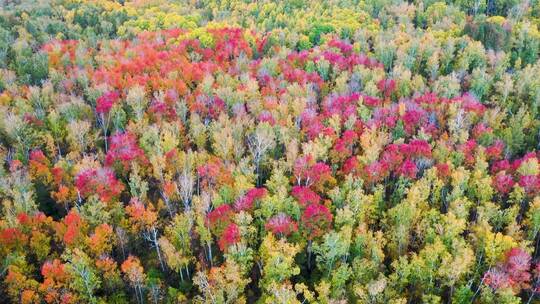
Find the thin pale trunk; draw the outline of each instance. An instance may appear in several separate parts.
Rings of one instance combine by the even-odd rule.
[[[88,283],[88,274],[86,270],[80,270],[76,268],[76,271],[83,280],[85,290],[89,298],[91,303],[95,303],[95,299],[93,295],[93,293]]]
[[[138,286],[135,286],[134,289],[137,303],[141,304],[141,300],[140,299]]]
[[[157,238],[157,232],[154,226],[153,228],[153,238],[154,246],[155,246],[158,257],[160,264],[162,270],[165,271],[165,268],[164,263],[162,258],[161,253],[159,246],[159,244]]]
[[[163,194],[162,196],[164,200],[166,207],[170,217],[173,218],[174,216],[174,214],[170,205],[170,201],[168,197],[167,196]]]
[[[261,262],[259,261],[257,261],[257,265],[259,269],[260,273],[261,277],[263,273],[263,266]]]
[[[60,146],[58,142],[56,143],[59,156],[62,157],[62,154]]]
[[[107,133],[105,129],[104,130],[104,136],[105,150],[106,154],[108,151],[108,142]]]
[[[109,124],[109,120],[107,116],[107,119],[104,113],[101,113],[100,117],[104,136],[104,140],[105,150],[106,154],[108,151],[108,141],[107,132]]]
[[[159,303],[159,297],[158,299],[159,295],[159,290],[155,291],[154,290],[152,296],[153,300],[153,303],[155,304]]]
[[[191,208],[190,204],[190,200],[186,199],[183,200],[184,207],[184,211],[189,212]]]
[[[140,304],[144,303],[144,299],[142,291],[142,288],[140,284],[138,285],[137,286],[136,290],[138,290],[138,300]]]
[[[157,230],[155,226],[153,226],[143,234],[144,238],[151,243],[151,246],[155,247],[161,269],[164,271],[165,267],[161,253],[161,252],[158,241],[157,234]]]
[[[474,299],[475,299],[479,292],[484,282],[484,278],[481,279],[483,280],[481,280],[479,285],[476,291],[473,295],[472,300],[471,298],[471,302],[472,304]]]
[[[531,294],[526,304],[530,304],[532,300],[534,297],[535,292],[531,291]]]
[[[212,253],[211,244],[206,245],[208,246],[209,258],[210,266],[213,267],[213,265],[212,258],[213,260]]]

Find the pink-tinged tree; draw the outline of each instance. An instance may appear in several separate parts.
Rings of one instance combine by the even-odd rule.
[[[307,155],[299,158],[295,161],[293,170],[296,180],[297,185],[301,185],[303,181],[307,184],[308,183],[307,178],[310,168],[314,165],[315,161],[312,155]]]
[[[335,132],[332,128],[324,125],[323,122],[323,116],[317,114],[313,109],[307,109],[302,113],[301,118],[302,124],[302,128],[307,135],[309,139],[315,139],[321,134],[328,136],[333,136]]]
[[[396,89],[396,84],[395,80],[391,79],[382,79],[377,83],[377,87],[382,94],[385,98],[386,99],[388,99]]]
[[[323,109],[322,114],[324,118],[329,118],[336,115],[340,117],[342,123],[348,120],[356,120],[357,114],[357,103],[361,96],[360,94],[356,93],[345,95],[333,96],[326,98],[323,102]],[[334,129],[331,129],[332,133],[326,135],[337,135]]]
[[[492,134],[493,132],[492,128],[491,128],[484,123],[479,123],[473,128],[472,133],[476,140],[480,140],[482,136],[486,136]]]
[[[489,286],[493,289],[502,289],[507,288],[511,286],[511,282],[509,277],[507,273],[502,269],[498,268],[493,268],[489,270],[484,274],[483,281],[484,283]]]
[[[257,118],[258,119],[260,123],[266,123],[273,127],[276,123],[276,121],[271,112],[269,111],[262,111]]]
[[[415,163],[409,159],[406,159],[400,166],[397,170],[397,175],[412,179],[416,178],[417,172],[418,174],[418,169]]]
[[[236,200],[234,204],[234,208],[237,212],[242,211],[249,211],[253,209],[255,203],[263,198],[267,195],[268,191],[264,188],[253,188],[249,190],[243,195],[243,196]]]
[[[523,164],[529,161],[533,161],[534,162],[538,161],[538,159],[535,152],[528,152],[530,153],[526,153],[522,158],[515,159],[512,163],[511,161],[511,169],[514,171],[518,171]],[[523,175],[528,175],[526,174],[525,174]]]
[[[382,102],[379,98],[367,95],[362,95],[363,104],[370,107],[375,107],[380,106]]]
[[[418,158],[422,157],[429,158],[432,156],[431,147],[427,141],[423,140],[414,139],[407,144],[403,144],[399,146],[399,150],[404,156],[412,158]]]
[[[401,145],[391,144],[387,146],[386,146],[380,157],[380,162],[384,164],[390,168],[394,168],[401,164],[406,156],[403,152],[404,148],[410,146],[406,144]]]
[[[273,216],[269,219],[265,225],[265,229],[273,233],[274,235],[282,237],[287,237],[292,233],[298,230],[298,224],[288,215],[284,213],[280,213]]]
[[[313,239],[318,237],[324,234],[330,227],[333,218],[332,214],[329,209],[325,206],[321,204],[310,204],[304,211],[301,217],[302,226],[305,233],[308,239]]]
[[[219,185],[229,184],[232,183],[232,177],[230,172],[229,172],[220,158],[213,156],[208,159],[205,164],[198,167],[197,171],[199,178],[200,183],[200,187],[204,189],[210,188],[211,189]]]
[[[333,159],[340,160],[346,159],[352,155],[353,151],[353,147],[357,140],[358,136],[355,131],[349,130],[343,131],[343,135],[335,141],[334,147],[331,153]]]
[[[220,236],[228,225],[232,223],[232,219],[234,215],[234,211],[229,205],[226,204],[219,206],[207,214],[207,224],[209,225],[210,229],[215,235]]]
[[[319,195],[309,188],[304,186],[293,186],[292,191],[292,195],[299,203],[303,208],[311,204],[316,204],[320,203],[321,199]]]
[[[514,284],[519,288],[524,288],[528,287],[531,277],[530,271],[531,265],[531,255],[520,248],[512,248],[506,255],[506,263],[505,267],[508,274]]]
[[[504,142],[500,140],[496,140],[493,144],[487,147],[485,151],[486,155],[486,157],[490,160],[497,160],[502,158],[503,156],[504,151],[505,147]]]
[[[343,162],[343,164],[341,168],[341,173],[344,175],[352,174],[355,176],[359,175],[361,171],[361,166],[359,161],[357,157],[355,156],[351,156]]]
[[[426,106],[433,105],[434,105],[440,102],[439,98],[438,98],[437,94],[431,92],[427,92],[422,95],[415,98],[414,101],[415,103]]]
[[[525,191],[528,195],[533,196],[539,193],[540,191],[540,180],[539,176],[533,175],[523,175],[525,176],[520,176],[519,180],[519,184]]]
[[[509,161],[505,159],[503,160],[497,161],[493,163],[490,170],[492,174],[495,174],[502,171],[511,171],[511,165]]]
[[[363,171],[364,177],[367,183],[375,183],[380,181],[387,177],[389,174],[389,168],[387,164],[383,162],[380,161],[376,161],[372,163],[365,166]]]
[[[80,195],[85,198],[92,195],[98,195],[101,201],[108,202],[119,196],[124,189],[124,185],[120,181],[116,179],[114,172],[111,168],[106,167],[96,169],[92,168],[84,170],[78,174],[75,180],[75,184]]]
[[[465,111],[470,112],[472,112],[478,115],[482,115],[486,110],[486,107],[481,103],[477,99],[474,95],[467,93],[466,93],[456,99],[462,103],[462,107]]]
[[[473,139],[470,139],[459,147],[459,149],[463,154],[465,158],[465,163],[472,166],[475,162],[475,152],[478,146],[477,142]]]
[[[520,248],[512,248],[506,253],[504,262],[489,270],[484,274],[483,281],[485,284],[496,290],[498,289],[511,288],[514,292],[518,293],[523,289],[530,288],[531,274],[531,255]]]
[[[376,108],[373,114],[373,118],[368,125],[372,126],[381,127],[385,127],[391,129],[395,128],[397,123],[399,119],[399,114],[396,109],[393,109],[382,107]]]
[[[151,103],[148,109],[148,111],[151,115],[151,117],[155,119],[157,122],[161,122],[163,120],[172,120],[177,114],[175,109],[171,105],[166,103],[165,101],[158,99],[154,99]]]
[[[219,248],[224,252],[226,252],[231,245],[234,245],[241,241],[241,236],[239,228],[235,223],[230,223],[224,230],[218,242]]]
[[[500,173],[493,177],[493,185],[496,190],[501,194],[503,195],[509,193],[513,187],[515,183],[511,175],[500,172]]]
[[[321,236],[330,229],[333,217],[331,211],[325,206],[319,203],[315,204],[308,205],[304,211],[301,216],[301,222],[302,230],[304,234],[308,241],[307,251],[308,255],[308,268],[311,269],[311,264],[312,244],[313,240]]]
[[[136,138],[134,134],[127,132],[123,133],[117,133],[109,138],[109,149],[106,156],[105,161],[105,166],[112,166],[117,164],[121,166],[124,171],[128,170],[132,162],[136,162],[143,165],[147,163],[147,160],[143,150],[138,146]]]
[[[332,175],[332,171],[330,167],[326,164],[322,162],[316,162],[311,155],[307,155],[299,158],[295,162],[293,170],[297,184],[297,185],[301,186],[301,185],[309,187],[321,188],[325,183],[333,180]]]
[[[426,116],[426,112],[420,109],[408,109],[402,116],[402,120],[404,125],[405,131],[406,131],[408,135],[414,134],[414,133],[418,126],[421,126],[428,127],[425,122],[426,122],[427,118]]]
[[[107,135],[107,131],[109,127],[110,120],[109,113],[114,104],[119,100],[120,96],[118,92],[114,91],[110,91],[105,93],[96,100],[96,112],[103,131],[105,144],[105,151],[108,151]]]

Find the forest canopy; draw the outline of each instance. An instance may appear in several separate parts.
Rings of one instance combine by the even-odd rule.
[[[540,2],[536,0],[413,0],[289,0],[285,1],[203,0],[160,1],[156,0],[0,0],[0,279],[0,303],[292,303],[388,303],[395,304],[418,303],[540,303]]]

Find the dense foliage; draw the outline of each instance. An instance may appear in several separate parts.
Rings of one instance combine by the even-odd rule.
[[[167,1],[2,0],[0,22],[0,303],[31,303],[540,303],[540,3],[536,0],[404,1],[400,0],[260,1],[229,0]]]

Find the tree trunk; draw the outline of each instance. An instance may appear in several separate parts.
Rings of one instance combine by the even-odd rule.
[[[161,269],[165,272],[165,268],[162,256],[161,257],[161,252],[157,238],[157,230],[154,225],[152,228],[152,241],[156,250],[160,265]]]
[[[213,267],[213,265],[212,258],[213,260],[212,253],[211,244],[208,244],[208,248],[209,256],[210,267]]]
[[[170,201],[168,197],[163,193],[162,192],[162,197],[165,203],[169,216],[172,218],[174,217],[174,214],[172,209],[170,205]]]

